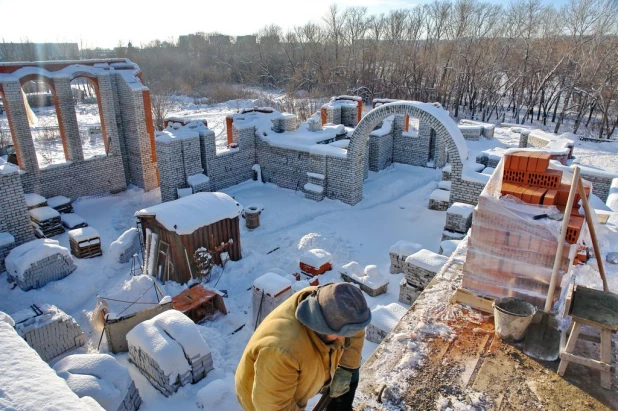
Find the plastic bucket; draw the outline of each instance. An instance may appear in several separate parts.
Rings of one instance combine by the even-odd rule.
[[[495,328],[495,333],[503,340],[511,342],[518,341],[523,339],[527,328],[530,324],[537,309],[531,304],[525,301],[516,298],[508,297],[495,300],[493,304]]]

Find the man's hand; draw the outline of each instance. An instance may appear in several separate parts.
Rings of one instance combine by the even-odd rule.
[[[350,387],[351,380],[353,375],[353,371],[342,367],[337,368],[330,386],[329,396],[334,398],[339,397],[343,395],[349,391]]]

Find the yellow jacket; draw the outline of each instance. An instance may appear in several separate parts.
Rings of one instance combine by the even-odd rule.
[[[351,337],[349,347],[344,348],[340,340],[330,344],[324,343],[315,333],[296,319],[295,312],[300,302],[309,295],[317,287],[308,287],[294,294],[267,316],[248,342],[235,374],[236,395],[241,405],[247,411],[299,410],[305,408],[308,400],[320,392],[323,387],[329,385],[338,365],[348,368],[355,369],[360,367],[362,348],[365,334],[364,330]]]

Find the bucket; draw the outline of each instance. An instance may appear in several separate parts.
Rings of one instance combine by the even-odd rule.
[[[249,206],[244,209],[244,216],[246,220],[246,225],[248,229],[254,229],[260,226],[260,222],[259,217],[261,212],[261,208],[257,206]]]
[[[525,301],[515,298],[507,297],[495,300],[493,304],[495,328],[495,333],[503,340],[509,342],[515,342],[523,339],[527,328],[530,324],[537,309],[531,304]]]

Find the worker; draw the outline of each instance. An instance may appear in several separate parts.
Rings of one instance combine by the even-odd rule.
[[[236,394],[241,406],[248,411],[303,410],[311,398],[321,392],[332,397],[328,410],[351,410],[356,388],[366,327],[371,322],[371,313],[362,292],[354,285],[347,283],[335,283],[316,287],[308,287],[294,294],[268,315],[249,340],[241,359],[235,375]]]

